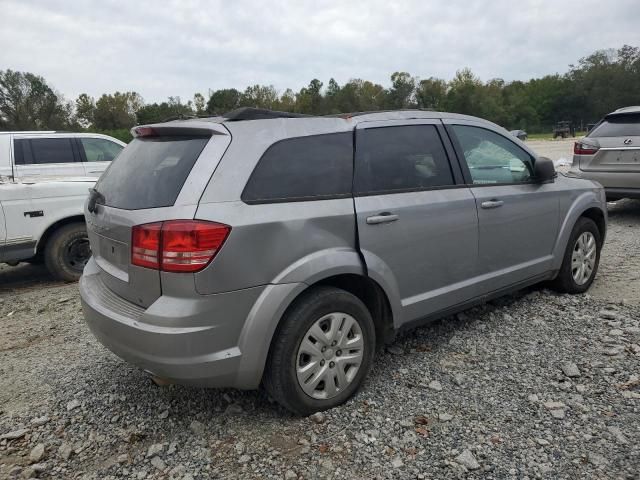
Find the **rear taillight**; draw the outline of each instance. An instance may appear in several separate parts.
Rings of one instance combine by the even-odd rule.
[[[201,270],[211,262],[230,233],[231,227],[219,223],[193,220],[172,220],[163,222],[141,225],[133,227],[132,234],[131,260],[133,265],[162,270],[168,272],[196,272]]]
[[[161,234],[162,222],[135,226],[132,229],[132,237],[131,258],[132,264],[144,267],[158,269],[159,265],[160,238]]]
[[[587,144],[580,142],[575,142],[574,145],[574,154],[585,155],[591,155],[596,153],[599,149],[599,147]]]

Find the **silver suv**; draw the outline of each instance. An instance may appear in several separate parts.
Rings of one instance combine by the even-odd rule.
[[[79,281],[86,323],[98,339],[119,356],[158,377],[183,384],[254,389],[262,383],[278,402],[300,415],[340,405],[358,390],[373,363],[375,347],[389,341],[398,330],[445,316],[513,290],[549,279],[563,292],[576,293],[587,291],[596,273],[607,222],[604,191],[596,182],[556,175],[550,160],[537,155],[503,129],[479,118],[438,112],[396,111],[334,117],[285,118],[291,114],[246,110],[223,117],[176,121],[134,128],[135,137],[100,179],[88,200],[86,217],[93,256]]]
[[[622,198],[640,198],[640,106],[621,108],[607,115],[590,131],[586,137],[575,143],[572,170],[575,175],[597,181],[604,186],[609,200],[616,200]]]

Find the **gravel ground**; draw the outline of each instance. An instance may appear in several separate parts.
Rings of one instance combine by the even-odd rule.
[[[300,478],[497,478],[640,478],[640,260],[640,202],[622,201],[610,205],[610,228],[598,277],[589,295],[579,296],[558,295],[542,288],[530,289],[408,333],[378,354],[373,371],[361,392],[343,407],[307,418],[295,418],[269,401],[263,393],[154,386],[144,373],[118,359],[95,341],[83,323],[76,284],[55,284],[39,266],[0,267],[0,478],[26,477],[107,479]]]

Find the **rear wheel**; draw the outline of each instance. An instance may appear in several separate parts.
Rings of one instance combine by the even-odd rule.
[[[74,223],[63,226],[55,231],[48,240],[44,252],[45,264],[52,275],[61,280],[66,281],[77,281],[80,277],[85,266],[91,255],[90,247],[85,225],[82,223]]]
[[[375,330],[373,321],[367,308],[357,297],[343,290],[331,287],[318,287],[302,295],[285,315],[283,322],[272,344],[265,372],[264,385],[271,396],[280,404],[295,413],[305,415],[335,407],[345,402],[358,390],[372,365],[375,349]]]
[[[594,221],[588,218],[582,217],[575,224],[566,249],[562,265],[559,273],[553,284],[556,289],[562,292],[574,294],[585,292],[591,285],[596,275],[599,263],[601,246],[601,237],[597,226]]]

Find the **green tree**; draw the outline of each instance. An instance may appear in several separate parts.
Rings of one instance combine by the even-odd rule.
[[[239,102],[240,106],[249,107],[269,109],[273,109],[278,101],[278,93],[272,85],[267,86],[255,85],[246,88],[242,94]]]
[[[93,125],[94,121],[96,107],[94,98],[85,93],[81,93],[75,101],[75,113],[77,121],[83,128],[87,128]]]
[[[447,87],[447,83],[445,80],[433,77],[421,80],[417,86],[415,95],[417,104],[419,108],[434,110],[442,110],[446,101]]]
[[[455,76],[449,83],[449,89],[447,93],[446,105],[446,109],[452,112],[473,115],[477,115],[481,112],[482,106],[482,83],[467,67],[457,72]]]
[[[168,101],[160,103],[154,103],[145,105],[136,112],[137,122],[139,124],[145,124],[161,122],[173,118],[189,117],[194,115],[194,113],[190,101],[187,105],[181,103],[180,97],[169,97]]]
[[[200,116],[205,114],[206,110],[206,103],[207,103],[204,97],[201,93],[195,93],[194,96],[193,100],[193,104],[195,112],[195,114]]]
[[[64,101],[63,97],[55,92],[42,77],[27,72],[7,71],[0,71],[0,129],[19,130],[62,129],[68,128],[71,123],[72,108]]]
[[[415,87],[415,80],[408,72],[396,72],[391,75],[392,88],[389,91],[387,100],[389,108],[398,109],[409,108],[415,105],[413,100]]]
[[[94,116],[94,127],[100,130],[127,129],[133,127],[136,122],[136,112],[141,109],[143,105],[143,101],[141,96],[135,92],[116,92],[113,94],[103,94],[96,102],[96,106]]]
[[[207,113],[218,115],[228,112],[237,108],[240,106],[240,99],[241,95],[239,91],[234,88],[224,89],[214,91],[209,98],[206,109]]]

